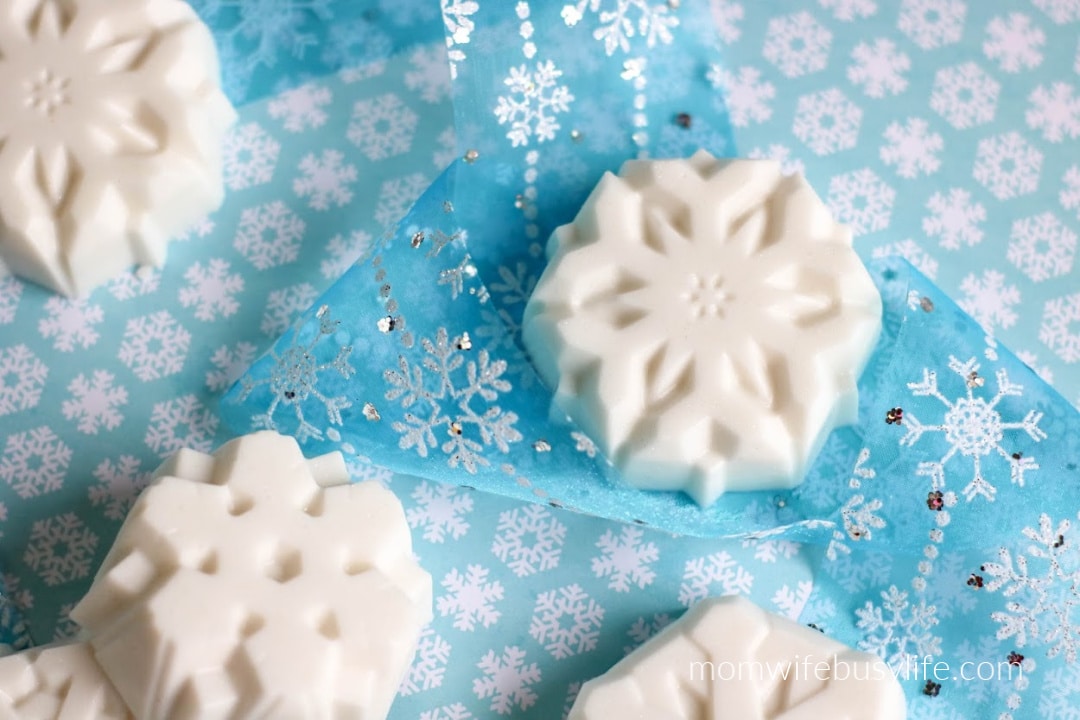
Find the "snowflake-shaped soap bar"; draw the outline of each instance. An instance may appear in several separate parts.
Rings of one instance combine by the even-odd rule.
[[[228,443],[212,456],[185,450],[166,463],[136,503],[88,593],[70,614],[85,630],[100,665],[137,718],[384,718],[413,654],[422,626],[431,619],[432,579],[412,559],[410,534],[402,508],[394,495],[373,481],[351,485],[339,453],[305,461],[294,439],[265,431]]]
[[[0,720],[129,720],[131,716],[124,702],[98,666],[88,645],[81,643],[31,649],[20,653],[0,658]]]
[[[549,263],[526,307],[522,336],[541,376],[555,391],[555,403],[590,434],[630,483],[644,489],[683,490],[704,506],[726,491],[791,487],[799,482],[830,430],[857,420],[856,381],[880,333],[881,300],[872,280],[851,247],[851,231],[836,222],[802,176],[784,177],[775,161],[718,160],[702,150],[688,160],[629,161],[617,176],[606,173],[573,222],[556,229],[548,245]]]
[[[235,114],[220,88],[218,56],[209,31],[184,0],[10,0],[0,4],[0,204],[0,259],[14,272],[67,295],[82,295],[133,264],[161,265],[164,260],[167,240],[221,204],[223,197],[221,142]]]
[[[763,610],[741,596],[729,596],[704,600],[601,676],[584,684],[567,720],[599,720],[609,718],[645,718],[659,720],[904,720],[906,702],[902,688],[890,668],[877,655],[853,650],[818,631]]]

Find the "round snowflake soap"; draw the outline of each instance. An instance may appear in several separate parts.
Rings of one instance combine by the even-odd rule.
[[[219,206],[224,196],[220,145],[236,114],[220,89],[218,56],[210,32],[184,0],[8,0],[0,4],[0,202],[0,259],[11,271],[69,296],[82,295],[134,264],[162,265],[168,239]]]
[[[905,720],[907,699],[892,669],[875,655],[853,650],[818,631],[762,609],[741,596],[729,596],[704,600],[601,676],[583,684],[567,720],[601,720],[609,718],[645,718],[655,720]]]
[[[881,328],[881,298],[853,248],[850,230],[837,223],[802,176],[785,176],[773,161],[718,160],[702,150],[687,160],[628,161],[617,175],[605,174],[573,222],[556,229],[548,244],[549,263],[524,310],[523,338],[541,378],[555,390],[555,403],[595,440],[628,482],[643,489],[685,491],[703,507],[726,491],[789,488],[798,483],[830,431],[857,419],[857,378],[873,349]]]
[[[98,663],[136,718],[349,718],[375,720],[386,717],[397,688],[407,670],[422,628],[432,618],[432,579],[413,559],[409,529],[401,506],[394,495],[373,481],[350,485],[340,453],[305,460],[295,439],[264,431],[227,443],[212,456],[184,449],[165,464],[132,509],[90,589],[70,615],[83,628]]]

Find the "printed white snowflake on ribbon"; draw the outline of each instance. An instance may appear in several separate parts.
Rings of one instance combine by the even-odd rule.
[[[569,111],[569,105],[574,99],[566,85],[561,85],[558,81],[562,74],[551,61],[537,62],[534,71],[524,64],[510,69],[508,77],[503,81],[510,93],[499,97],[494,112],[500,125],[511,125],[506,137],[511,140],[514,147],[529,145],[531,139],[541,142],[553,140],[560,127],[556,115]]]
[[[1000,592],[1007,600],[1004,610],[992,612],[991,618],[999,624],[998,639],[1014,638],[1019,648],[1029,644],[1047,646],[1047,657],[1053,658],[1062,653],[1069,664],[1075,663],[1080,645],[1080,624],[1073,611],[1080,605],[1080,556],[1075,537],[1070,534],[1070,522],[1067,518],[1054,525],[1049,515],[1042,513],[1037,528],[1023,528],[1022,533],[1031,543],[1027,548],[1027,554],[1015,553],[1003,546],[998,553],[999,562],[985,562],[981,569],[992,578],[986,582],[988,592]]]
[[[939,622],[936,616],[936,608],[922,600],[915,604],[908,600],[908,594],[891,585],[888,590],[880,593],[882,600],[880,606],[867,601],[864,606],[855,610],[857,618],[856,626],[864,632],[864,638],[858,642],[858,649],[874,652],[896,670],[908,667],[913,658],[939,655],[941,651],[941,638],[933,633],[933,629]]]
[[[917,473],[933,478],[934,489],[944,488],[945,465],[958,453],[973,460],[973,477],[961,492],[970,503],[977,495],[993,501],[998,489],[985,478],[982,460],[995,453],[1009,465],[1011,482],[1023,488],[1025,472],[1039,468],[1035,458],[1007,450],[1003,445],[1006,430],[1023,430],[1036,443],[1048,437],[1038,424],[1043,414],[1032,409],[1021,421],[1004,422],[997,407],[1005,397],[1021,396],[1023,387],[1009,381],[1006,369],[999,369],[996,375],[997,393],[988,400],[976,396],[975,391],[986,383],[978,373],[979,365],[973,357],[964,363],[951,356],[948,367],[966,382],[966,395],[953,400],[946,398],[939,389],[936,372],[924,368],[923,381],[907,383],[914,396],[930,396],[938,399],[946,409],[940,424],[925,425],[909,412],[904,412],[903,423],[908,430],[900,440],[901,445],[912,446],[927,432],[941,432],[950,448],[939,461],[920,461]]]
[[[586,12],[598,14],[599,26],[592,34],[595,39],[603,42],[607,55],[611,56],[618,50],[628,54],[632,40],[636,37],[644,38],[648,48],[655,47],[657,43],[670,44],[673,40],[671,30],[679,25],[678,17],[671,12],[671,4],[666,2],[652,4],[645,0],[579,0],[574,4],[567,4],[562,11],[562,17],[567,26],[573,27],[583,19]]]
[[[405,411],[403,421],[393,421],[392,428],[400,434],[399,447],[405,449],[414,448],[421,457],[427,457],[430,449],[439,448],[446,456],[449,467],[462,467],[471,473],[491,462],[483,454],[489,447],[508,454],[511,444],[521,440],[522,436],[515,426],[518,415],[495,404],[499,397],[511,390],[511,384],[502,377],[507,369],[504,360],[491,361],[486,349],[475,353],[475,359],[465,360],[472,350],[460,350],[451,342],[446,328],[439,328],[434,339],[422,338],[421,345],[427,355],[421,362],[410,363],[404,355],[399,357],[398,369],[385,370],[384,377],[390,387],[385,394],[386,399],[399,402]],[[436,435],[436,429],[446,436],[441,443]]]
[[[313,397],[325,408],[328,422],[332,425],[342,425],[341,411],[352,405],[344,396],[329,397],[318,390],[320,373],[334,370],[347,380],[355,371],[348,362],[352,346],[342,346],[333,359],[327,362],[319,362],[315,357],[314,348],[326,337],[331,336],[336,332],[339,321],[333,320],[327,307],[323,306],[317,313],[319,331],[305,343],[297,337],[279,356],[276,350],[270,350],[275,364],[268,377],[256,380],[244,379],[238,401],[243,401],[256,387],[267,385],[272,397],[266,412],[253,418],[253,423],[259,428],[277,430],[274,414],[280,406],[291,407],[298,425],[293,434],[301,443],[311,439],[321,439],[323,435],[321,430],[310,423],[304,414],[301,404]]]

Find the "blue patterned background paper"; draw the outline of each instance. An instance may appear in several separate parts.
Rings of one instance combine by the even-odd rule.
[[[895,402],[924,427],[940,423],[948,410],[926,387],[923,370],[935,372],[941,396],[956,405],[970,390],[972,403],[996,398],[1000,369],[1019,393],[1003,396],[995,407],[1004,423],[1018,423],[1034,410],[1047,437],[1036,442],[1021,427],[1001,431],[1008,460],[995,450],[979,458],[988,480],[1010,497],[1011,526],[988,519],[1006,512],[1005,495],[964,497],[975,458],[957,453],[932,429],[900,444],[915,426],[872,421],[878,453],[838,453],[829,466],[848,481],[803,498],[825,513],[863,496],[860,507],[916,502],[917,510],[845,546],[803,545],[782,538],[700,540],[391,473],[353,456],[350,466],[356,478],[380,478],[403,500],[418,555],[436,580],[432,623],[392,711],[394,720],[561,717],[581,684],[709,594],[744,593],[765,607],[887,656],[929,651],[956,670],[959,661],[1020,662],[1024,677],[990,683],[946,678],[936,698],[923,695],[924,682],[908,677],[909,717],[1075,719],[1080,706],[1080,663],[1072,655],[1080,584],[1076,459],[1050,452],[1075,436],[1076,412],[1019,366],[1005,347],[1018,350],[1068,401],[1080,399],[1080,373],[1071,350],[1078,285],[1069,233],[1077,232],[1075,94],[1079,7],[1071,0],[791,0],[711,3],[716,28],[725,44],[723,64],[709,81],[729,90],[724,98],[740,151],[803,167],[819,192],[863,230],[855,248],[866,258],[900,253],[996,333],[961,349],[950,334],[911,346],[922,362],[906,361],[885,376],[896,387]],[[313,46],[298,59],[286,37],[331,31],[311,0],[275,0],[250,6],[288,10],[269,35],[276,64],[229,83],[233,99],[266,98],[245,108],[230,145],[234,168],[226,207],[172,247],[163,273],[131,274],[74,304],[13,280],[0,279],[0,564],[7,598],[26,618],[38,644],[75,631],[65,612],[83,593],[133,497],[163,455],[184,444],[210,449],[233,434],[217,416],[218,399],[225,388],[345,271],[456,157],[446,52],[457,66],[488,52],[468,24],[493,8],[502,14],[501,31],[518,39],[522,23],[512,2],[416,1],[381,4],[371,28],[397,38],[387,62],[363,63],[368,43],[338,70]],[[621,154],[633,153],[633,140],[619,121],[590,110],[613,102],[582,92],[574,100],[592,122],[581,126],[581,146],[544,142],[542,184],[580,181],[577,148]],[[960,98],[931,101],[939,72],[971,63],[1000,86],[990,119],[954,129],[945,116]],[[1034,189],[1000,200],[1006,185],[974,177],[980,143],[1002,135],[983,154],[1033,148],[1042,159]],[[561,68],[576,85],[608,57],[586,26],[544,25],[567,57]],[[494,312],[512,317],[532,274],[509,267],[490,283]],[[240,3],[197,3],[222,42],[252,42],[236,31]],[[660,113],[649,119],[650,142],[693,140],[715,147],[707,127],[693,123],[692,136]],[[958,493],[946,516],[925,504],[934,474],[919,475],[918,462],[941,463],[946,490]],[[976,359],[983,382],[970,388],[949,363]],[[1026,471],[1024,488],[1011,484],[1011,453],[1041,466]],[[511,199],[524,178],[517,160],[501,172]],[[908,117],[924,120],[928,142],[904,141]],[[362,5],[338,0],[325,3],[337,20],[349,17]],[[888,188],[872,194],[864,213],[850,187]],[[678,54],[667,54],[672,92],[679,89]],[[667,86],[652,83],[647,107],[659,107]],[[247,72],[225,52],[227,77]],[[807,43],[806,55],[792,61],[790,43]],[[827,109],[838,107],[839,128],[830,130]],[[978,73],[946,73],[939,85]],[[962,536],[980,539],[976,547],[955,546]],[[1031,184],[1029,173],[1014,177],[1021,190]],[[997,430],[967,436],[988,443]],[[895,553],[895,537],[916,552]],[[1051,116],[1036,110],[1058,97]]]

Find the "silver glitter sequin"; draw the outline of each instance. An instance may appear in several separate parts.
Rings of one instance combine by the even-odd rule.
[[[423,231],[418,231],[412,236],[411,241],[411,246],[414,248],[419,248],[425,239],[425,235]]]
[[[932,312],[934,309],[934,303],[929,297],[923,296],[920,301],[920,305],[921,309],[925,312]]]
[[[455,344],[457,349],[465,351],[472,349],[472,342],[470,337],[468,333],[464,332],[457,340]]]
[[[392,332],[396,326],[396,321],[394,317],[388,315],[381,318],[377,321],[377,326],[380,332],[385,333]]]
[[[380,420],[381,416],[375,406],[370,402],[366,402],[362,408],[362,413],[367,420],[372,422]]]
[[[475,162],[479,157],[479,152],[474,149],[468,149],[464,155],[464,159],[467,163],[471,164]]]
[[[543,453],[550,452],[552,448],[550,444],[544,439],[541,439],[534,442],[532,446],[535,451],[539,453]]]

